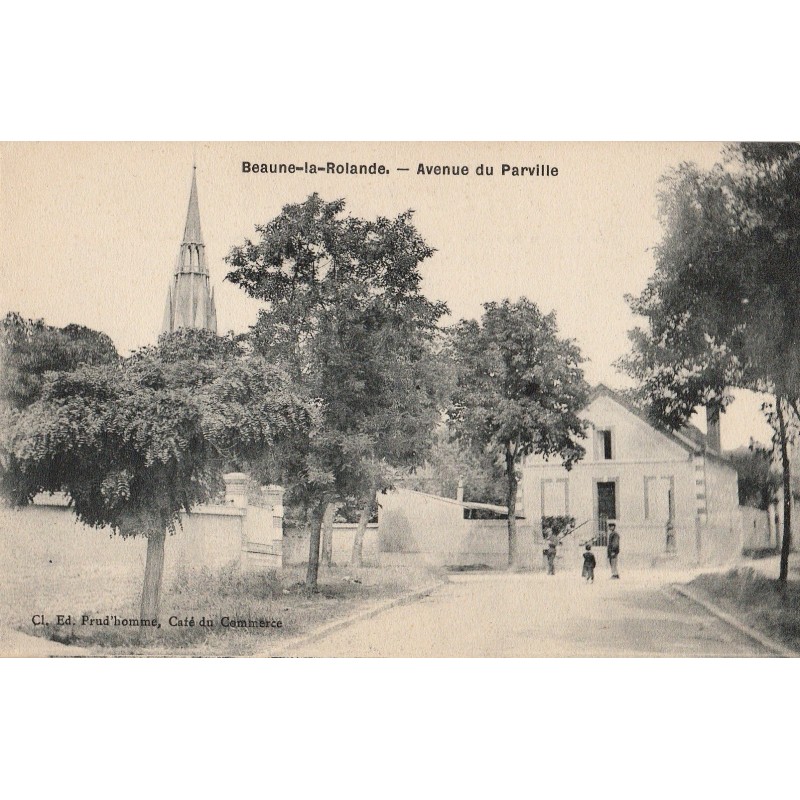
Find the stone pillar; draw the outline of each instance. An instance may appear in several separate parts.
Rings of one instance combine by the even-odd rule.
[[[272,507],[273,521],[274,530],[273,535],[274,540],[282,540],[283,534],[283,524],[284,512],[283,501],[285,490],[283,487],[277,485],[261,486],[261,493],[264,504]]]
[[[248,504],[247,495],[247,488],[248,476],[244,473],[228,473],[223,476],[226,488],[225,497],[225,504],[240,508],[246,508]]]

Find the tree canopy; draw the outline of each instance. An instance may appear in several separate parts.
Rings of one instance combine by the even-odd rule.
[[[91,527],[106,527],[123,536],[145,535],[149,540],[142,608],[146,618],[157,612],[165,530],[174,530],[181,512],[215,497],[222,488],[222,472],[270,451],[291,448],[295,439],[308,438],[313,428],[317,408],[294,393],[286,375],[260,357],[246,355],[230,358],[236,349],[223,338],[215,346],[210,333],[186,332],[163,336],[158,345],[140,350],[126,359],[106,364],[82,365],[71,371],[45,373],[37,399],[24,407],[5,410],[0,445],[0,490],[16,504],[25,504],[40,492],[67,492],[77,518]],[[180,343],[188,345],[189,365],[180,358]]]
[[[683,423],[697,406],[708,402],[726,404],[726,387],[739,386],[795,397],[800,396],[800,289],[794,275],[800,252],[800,146],[777,144],[741,144],[727,148],[724,162],[705,172],[687,163],[664,176],[660,200],[660,217],[665,233],[655,249],[656,270],[639,297],[627,297],[633,311],[647,320],[647,328],[632,330],[633,352],[621,363],[640,382],[641,392],[653,405],[656,416],[675,427]]]
[[[770,450],[757,445],[752,445],[748,448],[740,448],[730,453],[731,462],[737,471],[739,504],[767,511],[776,500],[781,481],[780,474],[775,471]]]
[[[0,323],[0,404],[17,408],[25,407],[38,397],[47,372],[72,370],[82,364],[91,365],[113,363],[118,359],[117,351],[111,339],[107,335],[83,326],[71,324],[61,328],[46,325],[43,320],[26,319],[16,312],[9,312]]]
[[[561,458],[566,468],[582,457],[585,422],[577,415],[587,402],[589,388],[583,377],[581,353],[575,343],[559,337],[555,314],[543,314],[533,301],[523,298],[516,302],[486,303],[481,321],[461,321],[452,331],[452,356],[457,372],[456,386],[448,414],[450,422],[458,437],[481,453],[492,453],[504,462],[507,481],[507,502],[509,513],[509,564],[519,563],[515,516],[517,485],[516,465],[523,457],[534,453]]]
[[[319,553],[319,528],[328,503],[353,497],[367,503],[386,479],[388,467],[409,467],[421,462],[432,442],[440,406],[441,363],[436,360],[437,321],[448,310],[444,304],[431,302],[422,294],[419,265],[433,253],[414,226],[410,210],[390,219],[366,220],[344,214],[345,201],[324,202],[316,193],[301,203],[286,205],[275,219],[256,228],[259,238],[232,249],[227,259],[232,269],[226,278],[268,305],[261,312],[249,338],[255,351],[285,369],[302,393],[319,401],[319,426],[306,448],[285,459],[278,472],[263,476],[287,485],[287,500],[308,508],[312,525],[307,582],[316,584]]]
[[[654,417],[674,428],[684,423],[699,404],[720,410],[730,401],[730,387],[741,387],[774,394],[775,402],[769,413],[775,429],[784,468],[785,501],[781,580],[786,580],[790,539],[790,470],[787,449],[787,424],[800,398],[800,285],[795,278],[800,251],[800,144],[743,144],[727,147],[723,162],[706,172],[686,163],[664,177],[660,209],[664,235],[655,250],[656,268],[641,296],[628,298],[632,310],[646,319],[648,326],[631,331],[632,353],[620,363],[638,382],[638,393],[649,405]]]
[[[468,500],[500,505],[506,501],[507,487],[502,459],[495,453],[478,452],[475,448],[453,437],[446,424],[442,424],[437,431],[436,441],[429,453],[423,466],[401,479],[404,486],[411,489],[452,498],[456,497],[459,482],[463,483],[464,497]]]

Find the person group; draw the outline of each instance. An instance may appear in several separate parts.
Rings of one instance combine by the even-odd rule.
[[[616,529],[616,523],[608,523],[607,557],[611,571],[611,579],[619,579],[618,560],[620,549],[620,536]],[[548,528],[545,538],[546,547],[543,551],[548,575],[554,575],[557,552],[557,547],[562,542],[555,530]],[[597,563],[596,558],[592,550],[591,542],[586,542],[583,555],[582,576],[589,583],[594,583],[594,574]]]

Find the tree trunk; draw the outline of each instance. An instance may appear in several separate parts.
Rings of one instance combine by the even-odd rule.
[[[319,567],[320,553],[321,530],[324,513],[327,504],[324,503],[312,509],[310,524],[310,532],[309,555],[306,580],[306,583],[309,587],[316,588],[317,584]]]
[[[363,560],[363,543],[367,525],[372,514],[374,499],[374,494],[364,502],[360,512],[358,525],[354,536],[351,560],[351,566],[356,567],[361,567]]]
[[[791,512],[792,500],[790,462],[788,452],[786,425],[782,407],[782,398],[776,397],[776,404],[777,414],[779,425],[779,432],[783,477],[783,535],[781,547],[780,562],[779,582],[785,584],[788,577],[788,566],[791,543]]]
[[[514,567],[519,565],[519,553],[516,522],[516,500],[518,483],[516,473],[516,466],[514,454],[509,445],[506,445],[506,467],[508,483],[508,494],[507,498],[508,516],[508,528],[509,550],[508,561],[509,567]]]
[[[147,539],[147,551],[140,611],[140,620],[154,620],[158,617],[164,565],[166,531],[162,530],[152,533]],[[144,639],[153,632],[154,627],[144,625],[140,629],[141,634]]]
[[[334,503],[328,503],[323,514],[321,536],[321,562],[330,568],[332,564],[333,536],[333,527],[334,515],[336,507]]]

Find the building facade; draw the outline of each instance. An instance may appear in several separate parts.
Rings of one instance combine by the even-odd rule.
[[[718,428],[710,427],[708,437],[692,425],[673,433],[654,426],[643,412],[612,390],[600,384],[592,393],[583,415],[588,422],[585,457],[568,472],[558,459],[547,460],[539,456],[527,457],[522,470],[522,495],[526,517],[532,521],[548,516],[572,516],[581,527],[573,536],[575,550],[588,539],[601,546],[606,542],[608,521],[615,521],[622,536],[622,552],[626,560],[649,564],[664,556],[677,555],[692,560],[710,560],[710,556],[735,556],[741,532],[736,470],[719,450]]]

